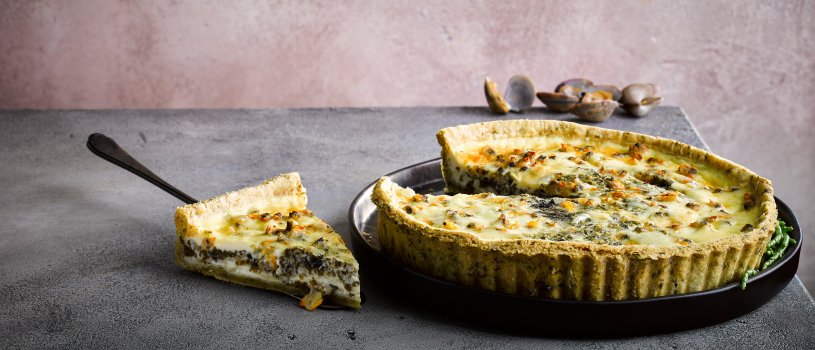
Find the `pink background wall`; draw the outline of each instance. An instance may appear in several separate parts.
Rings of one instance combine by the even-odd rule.
[[[815,26],[815,2],[793,1],[624,1],[467,2],[393,1],[301,2],[241,1],[1,1],[0,6],[0,108],[234,108],[356,106],[483,105],[482,81],[487,74],[502,85],[514,73],[527,73],[541,89],[551,90],[560,80],[581,76],[605,83],[654,82],[663,85],[666,104],[683,106],[714,152],[740,163],[773,180],[779,196],[794,207],[809,233],[815,232],[815,218],[808,214],[815,205]],[[815,286],[815,245],[806,246],[800,274],[812,290]]]

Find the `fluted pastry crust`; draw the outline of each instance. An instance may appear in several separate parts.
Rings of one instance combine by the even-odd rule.
[[[754,229],[714,241],[682,247],[661,247],[634,245],[615,246],[583,242],[536,240],[484,240],[466,232],[437,228],[416,220],[394,204],[394,184],[384,177],[377,184],[371,197],[379,209],[378,237],[383,248],[388,254],[414,268],[435,277],[464,285],[513,294],[575,300],[628,300],[696,292],[720,287],[737,279],[748,270],[758,266],[777,219],[776,207],[770,182],[743,167],[702,150],[676,141],[639,134],[584,126],[568,122],[528,120],[483,123],[444,129],[437,136],[442,148],[443,164],[453,164],[451,146],[467,142],[508,138],[559,135],[579,140],[609,141],[622,145],[641,143],[652,149],[683,158],[693,164],[704,164],[724,171],[737,182],[750,187],[757,197],[760,214]],[[442,169],[448,190],[463,191],[463,184],[457,183],[451,168],[443,165]]]

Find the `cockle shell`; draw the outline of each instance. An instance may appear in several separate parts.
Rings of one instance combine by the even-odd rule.
[[[499,93],[497,86],[494,82],[487,77],[485,80],[485,93],[489,107],[494,112],[500,114],[505,114],[509,112],[521,113],[532,106],[535,96],[535,87],[531,79],[523,75],[515,75],[509,80],[506,92],[502,97]]]
[[[531,107],[534,102],[535,96],[535,86],[531,79],[523,75],[514,75],[509,81],[504,97],[505,100],[510,107],[510,111],[517,113],[519,113]]]
[[[577,103],[572,111],[573,114],[577,115],[580,119],[592,122],[601,122],[607,120],[613,113],[616,108],[619,105],[616,101],[608,99],[594,99],[583,97],[579,103]],[[590,96],[588,93],[584,96]]]
[[[587,121],[598,122],[606,120],[613,112],[618,105],[616,101],[620,99],[622,95],[620,89],[613,85],[595,85],[591,80],[579,78],[564,81],[557,85],[554,93],[542,92],[537,93],[538,98],[552,110],[560,112],[572,112],[580,118]]]
[[[503,97],[498,91],[496,84],[488,77],[485,80],[484,88],[487,101],[490,109],[495,113],[501,114],[505,114],[509,112],[510,107]]]
[[[570,112],[580,99],[578,97],[556,92],[552,93],[548,92],[537,92],[536,95],[540,101],[544,103],[549,109],[558,112]]]
[[[635,83],[627,86],[623,89],[620,101],[624,110],[628,113],[634,116],[639,117],[645,116],[649,112],[655,107],[661,103],[662,99],[660,95],[661,90],[659,86],[655,84],[645,83]]]

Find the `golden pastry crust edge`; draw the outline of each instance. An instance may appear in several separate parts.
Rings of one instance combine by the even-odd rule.
[[[743,183],[750,185],[758,195],[760,209],[759,224],[750,232],[707,243],[684,247],[613,246],[574,242],[553,242],[541,240],[485,241],[467,233],[433,228],[417,221],[393,205],[386,186],[389,180],[382,178],[375,187],[372,199],[379,208],[379,241],[387,253],[418,270],[439,278],[465,285],[514,294],[540,296],[559,299],[594,300],[623,300],[680,294],[716,288],[736,280],[745,272],[758,266],[778,219],[770,182],[745,168],[703,150],[672,140],[634,133],[584,126],[568,122],[535,120],[531,121],[503,121],[474,124],[445,129],[436,134],[442,149],[442,163],[451,150],[451,144],[464,141],[480,140],[501,135],[516,137],[545,135],[553,133],[574,137],[589,137],[614,142],[623,145],[639,142],[666,153],[686,157],[695,163],[701,162],[726,171]],[[443,176],[450,177],[442,165]]]

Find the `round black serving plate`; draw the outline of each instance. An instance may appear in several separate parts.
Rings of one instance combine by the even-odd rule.
[[[565,337],[616,337],[659,333],[700,327],[717,323],[743,315],[763,305],[781,291],[795,275],[798,266],[802,237],[799,224],[788,206],[776,198],[780,218],[795,228],[790,236],[797,241],[776,264],[749,279],[746,290],[742,290],[736,282],[717,289],[687,294],[628,301],[570,301],[512,295],[458,285],[417,272],[384,254],[379,247],[376,234],[377,209],[370,199],[373,182],[355,198],[349,210],[349,219],[353,229],[352,244],[363,271],[397,298],[464,323],[516,332]],[[408,186],[420,193],[442,193],[444,185],[440,170],[440,159],[435,159],[404,168],[388,175],[401,186]]]

